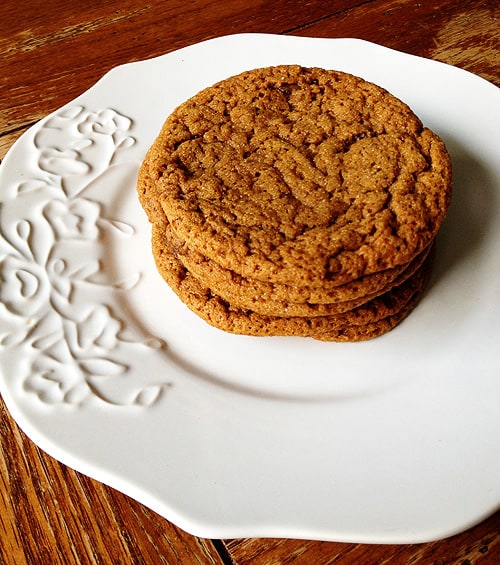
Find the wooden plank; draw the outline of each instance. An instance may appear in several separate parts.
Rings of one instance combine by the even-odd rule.
[[[360,3],[364,0],[333,1],[313,0],[298,3],[291,0],[264,2],[260,0],[212,0],[202,3],[179,0],[164,1],[154,0],[144,5],[127,9],[118,1],[80,3],[76,9],[73,4],[58,0],[45,0],[43,9],[37,8],[37,2],[31,0],[32,9],[26,7],[27,2],[10,2],[4,10],[3,19],[4,33],[0,32],[0,53],[4,54],[0,61],[0,100],[9,99],[9,107],[0,112],[0,131],[7,132],[39,119],[81,94],[111,68],[119,64],[157,56],[206,39],[227,34],[246,32],[285,33]]]
[[[500,35],[499,31],[500,3],[496,0],[469,0],[462,2],[447,0],[437,3],[433,0],[421,0],[417,2],[408,2],[404,0],[383,0],[362,5],[306,26],[294,33],[298,35],[320,37],[352,37],[354,29],[357,37],[408,53],[430,58],[463,68],[480,76],[500,87]]]

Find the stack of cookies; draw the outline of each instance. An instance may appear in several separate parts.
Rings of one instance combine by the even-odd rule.
[[[216,328],[234,333],[257,336],[288,335],[308,337],[326,341],[359,341],[379,336],[396,326],[416,305],[430,275],[434,241],[451,199],[451,163],[443,142],[421,123],[409,107],[383,89],[360,78],[342,72],[296,66],[278,66],[248,71],[207,88],[178,107],[168,118],[140,168],[137,193],[152,225],[153,254],[160,274],[179,297],[193,311]]]

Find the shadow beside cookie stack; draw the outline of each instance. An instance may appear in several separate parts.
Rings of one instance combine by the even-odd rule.
[[[152,248],[158,270],[172,289],[187,306],[211,325],[232,333],[259,336],[286,335],[309,337],[326,341],[360,341],[376,337],[394,328],[416,305],[430,276],[435,238],[451,199],[451,163],[443,142],[421,122],[406,105],[381,88],[349,74],[297,66],[280,66],[248,71],[207,88],[177,108],[166,121],[140,168],[138,183],[139,198],[153,227]]]

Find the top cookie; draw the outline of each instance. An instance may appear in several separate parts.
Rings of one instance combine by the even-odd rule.
[[[432,241],[446,213],[451,197],[451,162],[442,140],[423,125],[409,107],[380,87],[346,73],[298,66],[278,66],[248,71],[213,85],[182,104],[169,116],[143,164],[154,182],[139,188],[140,199],[152,222],[159,223],[164,214],[177,236],[206,257],[246,277],[292,285],[324,288],[345,284],[360,277],[409,262]]]

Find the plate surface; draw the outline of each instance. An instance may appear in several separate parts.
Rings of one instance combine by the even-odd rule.
[[[353,39],[318,39],[252,34],[221,37],[150,60],[117,67],[77,99],[32,127],[12,148],[0,168],[1,231],[0,390],[14,418],[35,443],[62,462],[132,496],[191,533],[212,538],[275,536],[342,541],[392,543],[429,541],[464,530],[496,510],[500,499],[500,380],[499,331],[500,213],[500,148],[499,89],[463,70]],[[424,299],[408,319],[386,336],[358,344],[323,343],[301,338],[256,338],[228,335],[206,325],[185,308],[158,277],[149,249],[150,228],[134,194],[138,166],[171,109],[202,88],[245,69],[289,62],[347,71],[383,86],[410,105],[426,125],[443,137],[452,155],[455,183],[454,202],[440,234],[434,275]]]

